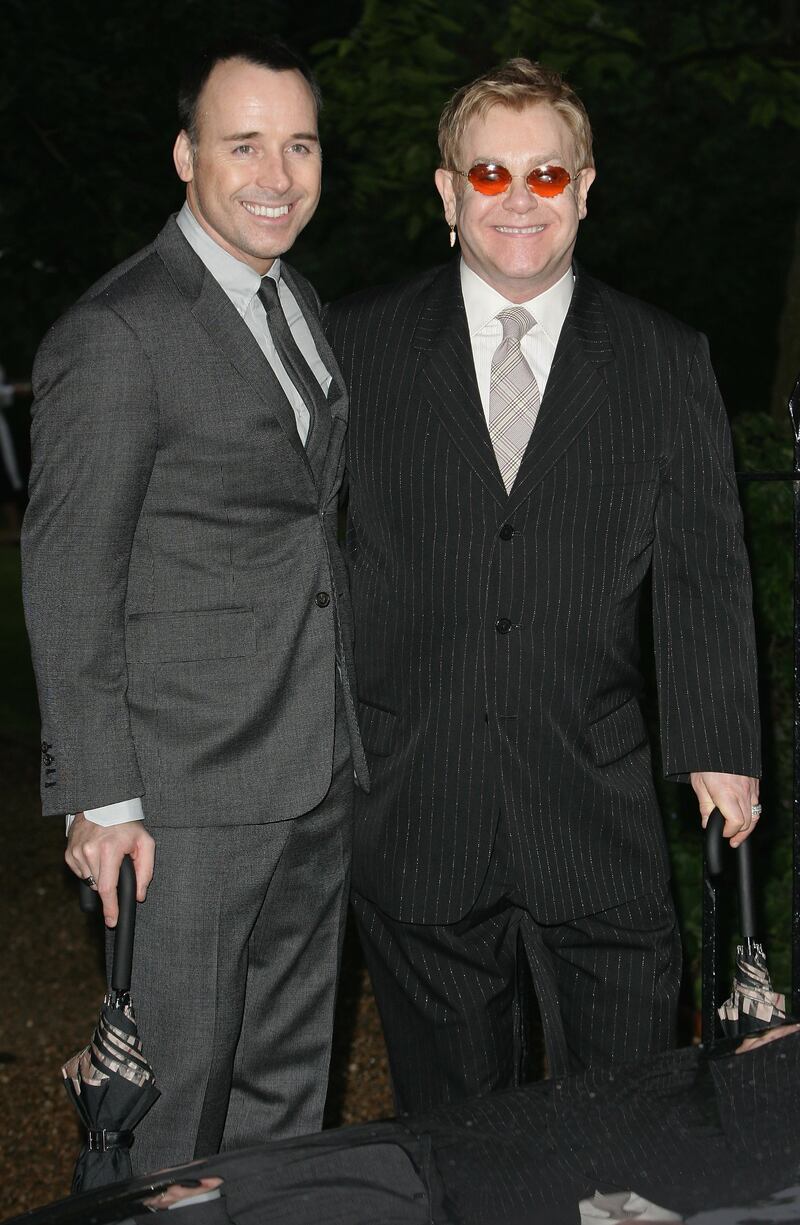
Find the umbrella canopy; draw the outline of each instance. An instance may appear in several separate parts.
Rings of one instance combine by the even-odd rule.
[[[73,1193],[95,1188],[130,1177],[132,1171],[129,1150],[133,1141],[133,1130],[159,1096],[152,1069],[143,1054],[129,993],[136,902],[134,869],[127,855],[121,865],[118,891],[120,915],[116,931],[111,990],[105,998],[96,1029],[89,1045],[69,1059],[62,1068],[66,1089],[87,1131],[87,1139],[76,1164],[72,1187]]]
[[[728,1036],[744,1035],[787,1023],[787,1015],[784,995],[773,991],[762,946],[750,938],[737,947],[736,968],[730,996],[718,1010],[724,1033]]]
[[[743,1036],[787,1023],[785,996],[773,991],[763,948],[755,938],[755,913],[749,839],[739,845],[736,854],[737,863],[740,924],[742,943],[737,946],[736,964],[731,994],[717,1010],[724,1034],[729,1037]],[[724,818],[716,807],[709,817],[706,829],[706,877],[712,882],[721,875]]]

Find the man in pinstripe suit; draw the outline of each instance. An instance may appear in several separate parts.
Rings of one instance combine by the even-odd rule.
[[[645,1055],[672,1044],[681,950],[668,885],[668,864],[639,699],[638,611],[642,587],[651,580],[663,758],[667,776],[693,784],[704,820],[715,803],[722,809],[733,846],[747,837],[758,814],[758,713],[750,586],[727,422],[703,337],[665,314],[600,284],[572,263],[573,250],[594,174],[588,117],[581,103],[555,73],[517,58],[456,93],[439,124],[442,165],[435,178],[461,258],[397,288],[367,292],[330,309],[329,334],[351,388],[349,549],[362,727],[373,791],[356,799],[355,907],[384,1023],[398,1105],[411,1111],[517,1083],[525,1075],[526,975],[533,974],[551,1073]]]

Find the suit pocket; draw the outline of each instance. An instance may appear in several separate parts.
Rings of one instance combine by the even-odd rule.
[[[632,697],[623,705],[589,726],[587,735],[594,762],[601,767],[619,760],[643,744],[647,738],[646,726],[637,699]]]
[[[358,706],[358,717],[362,743],[367,751],[376,756],[389,756],[393,750],[396,734],[397,716],[388,710],[359,701]]]
[[[615,486],[636,485],[655,481],[660,475],[660,464],[656,461],[616,461],[607,463],[591,464],[586,468],[582,483],[589,485],[604,485]]]
[[[244,658],[256,654],[256,632],[255,619],[252,609],[215,609],[198,611],[158,612],[133,614],[128,619],[126,633],[126,647],[129,660],[141,662],[189,662],[197,660]]]

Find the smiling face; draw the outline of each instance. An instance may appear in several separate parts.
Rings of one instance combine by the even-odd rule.
[[[315,103],[309,86],[298,71],[272,71],[237,58],[220,62],[213,68],[197,103],[198,139],[194,146],[185,130],[176,139],[174,159],[178,175],[187,185],[187,201],[198,222],[226,251],[264,275],[277,257],[288,251],[317,208],[321,184],[321,158]]]
[[[511,302],[526,302],[554,285],[569,268],[580,222],[586,214],[586,195],[595,175],[593,168],[581,169],[576,163],[575,142],[565,120],[547,103],[539,103],[516,112],[501,104],[493,105],[483,117],[475,116],[466,128],[459,152],[458,169],[466,171],[480,162],[504,165],[515,177],[508,190],[499,196],[482,196],[460,175],[442,168],[436,171],[436,186],[442,196],[447,222],[457,226],[463,261],[480,277]],[[547,199],[536,195],[527,187],[524,178],[532,169],[547,164],[563,166],[574,179],[561,194]]]

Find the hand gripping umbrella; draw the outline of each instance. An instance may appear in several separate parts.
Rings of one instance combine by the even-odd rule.
[[[87,1140],[78,1159],[73,1178],[72,1193],[88,1190],[131,1177],[132,1170],[129,1152],[133,1139],[133,1130],[159,1096],[152,1069],[143,1055],[130,998],[131,970],[136,909],[135,874],[131,859],[126,855],[121,864],[118,888],[119,914],[115,935],[111,988],[104,1001],[91,1043],[71,1058],[62,1068],[66,1089],[87,1131]],[[96,895],[82,884],[82,909],[97,907]]]
[[[741,937],[743,942],[737,946],[736,965],[731,995],[717,1010],[724,1034],[729,1037],[742,1036],[787,1023],[785,996],[773,991],[762,945],[756,941],[750,847],[749,838],[736,849]],[[716,807],[709,817],[706,829],[705,847],[707,876],[713,880],[721,875],[724,818]]]

